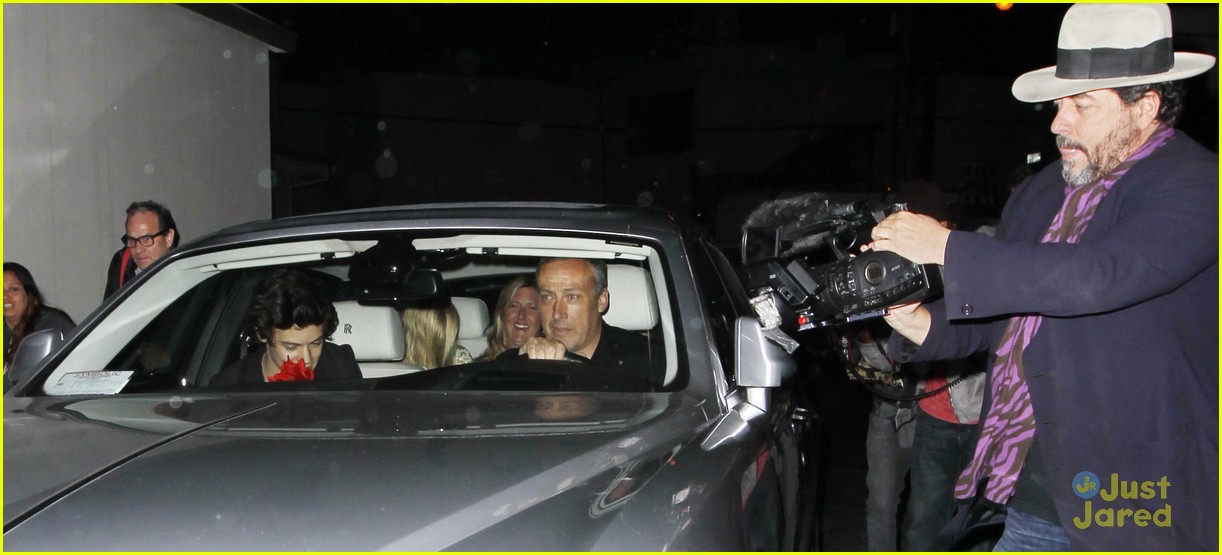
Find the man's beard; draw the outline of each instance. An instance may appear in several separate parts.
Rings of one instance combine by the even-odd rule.
[[[1075,171],[1067,161],[1062,160],[1062,177],[1071,187],[1077,187],[1091,183],[1115,169],[1121,163],[1139,146],[1141,131],[1131,118],[1123,117],[1116,126],[1094,149],[1089,151],[1082,145],[1061,134],[1056,137],[1056,143],[1059,148],[1071,147],[1079,149],[1085,156],[1086,164]]]

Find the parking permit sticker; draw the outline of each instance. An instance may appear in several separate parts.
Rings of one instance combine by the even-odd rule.
[[[134,372],[129,370],[123,371],[93,371],[68,373],[62,376],[56,384],[50,389],[49,393],[57,395],[81,395],[114,394],[119,393],[127,383]]]

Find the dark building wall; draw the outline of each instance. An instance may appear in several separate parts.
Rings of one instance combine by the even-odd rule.
[[[481,78],[380,74],[329,87],[300,85],[281,88],[281,121],[278,146],[285,152],[331,160],[334,170],[326,186],[335,197],[327,209],[466,200],[602,200],[601,153],[597,91],[536,81]],[[312,194],[326,193],[315,188]]]
[[[673,209],[730,235],[744,211],[761,200],[796,191],[835,191],[876,199],[899,183],[914,179],[930,179],[949,193],[962,213],[977,219],[997,216],[1013,178],[1026,167],[1029,153],[1041,153],[1041,165],[1053,161],[1050,106],[1017,102],[1008,90],[1018,73],[1039,67],[1028,47],[1016,52],[1012,30],[1000,47],[983,40],[991,35],[976,29],[972,43],[949,60],[927,33],[969,7],[890,8],[892,33],[864,42],[852,31],[814,31],[798,43],[781,45],[730,28],[687,45],[683,53],[646,60],[608,58],[585,62],[563,79],[512,79],[486,76],[379,73],[328,85],[281,85],[277,97],[280,112],[272,144],[281,157],[315,160],[331,169],[323,180],[311,177],[278,205],[277,215],[388,204],[474,200],[555,200],[647,204]],[[1196,107],[1189,109],[1188,133],[1217,148],[1217,69],[1193,82]],[[1216,21],[1201,23],[1177,7],[1177,46],[1216,54]],[[1020,16],[1053,26],[1064,8],[1053,6],[1020,13],[992,14],[1000,30]],[[1051,64],[1056,29],[1028,39],[1043,41]],[[961,49],[963,39],[944,34],[934,37]],[[291,172],[278,170],[292,186]]]
[[[896,141],[889,131],[898,115],[892,108],[895,92],[892,59],[884,53],[845,59],[842,33],[821,38],[821,55],[811,51],[755,46],[730,46],[687,59],[657,63],[626,73],[594,73],[560,85],[550,81],[392,74],[378,74],[331,85],[284,85],[278,90],[277,152],[288,157],[327,160],[334,170],[326,182],[300,189],[282,181],[278,185],[303,194],[336,196],[325,202],[292,201],[285,213],[377,205],[460,200],[558,200],[650,204],[688,213],[709,212],[726,187],[703,187],[697,182],[711,179],[732,189],[757,185],[720,177],[772,173],[788,176],[782,186],[883,187],[896,170],[890,162]]]

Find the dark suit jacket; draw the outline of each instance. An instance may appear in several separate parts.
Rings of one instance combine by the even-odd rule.
[[[120,266],[125,248],[120,248],[113,256],[108,268],[107,277],[103,300],[109,298],[113,293],[119,289]],[[125,284],[135,277],[135,261],[129,258],[128,262],[123,269],[124,276],[123,283]]]
[[[592,363],[621,370],[627,374],[634,375],[660,386],[664,378],[663,372],[665,359],[663,350],[660,346],[652,344],[644,335],[608,325],[604,320],[599,343],[591,359]]]
[[[957,359],[980,349],[995,349],[1009,315],[1034,312],[1044,315],[1040,329],[1022,354],[1036,422],[1036,435],[1056,509],[1074,550],[1218,550],[1218,157],[1180,133],[1121,178],[1102,201],[1078,245],[1038,243],[1066,197],[1057,161],[1022,184],[1007,201],[995,240],[979,233],[953,232],[946,247],[944,300],[928,304],[934,324],[914,360]],[[1157,482],[1165,475],[1171,485],[1165,498],[1108,501],[1092,498],[1093,509],[1172,509],[1171,527],[1135,526],[1130,518],[1123,527],[1075,527],[1073,518],[1084,519],[1086,501],[1073,493],[1071,483],[1082,470],[1094,472],[1109,490],[1113,472],[1121,481]],[[894,333],[891,353],[900,353],[902,339]]]
[[[347,379],[361,379],[362,375],[351,346],[327,342],[315,367],[315,381]],[[265,351],[261,349],[257,349],[244,358],[228,365],[212,380],[211,385],[220,385],[265,383],[262,370],[261,361]]]

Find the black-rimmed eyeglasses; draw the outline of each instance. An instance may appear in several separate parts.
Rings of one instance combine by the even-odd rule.
[[[120,240],[123,245],[129,248],[135,247],[137,243],[141,246],[146,247],[152,246],[156,237],[166,234],[169,230],[163,230],[156,233],[137,237],[132,237],[126,234],[121,237]]]

